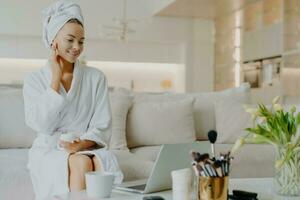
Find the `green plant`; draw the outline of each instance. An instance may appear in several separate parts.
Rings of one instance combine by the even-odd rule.
[[[238,139],[230,152],[234,154],[240,147],[246,143],[265,143],[272,144],[275,148],[276,152],[275,173],[276,171],[275,177],[276,183],[275,185],[277,193],[284,195],[291,195],[296,196],[300,195],[300,113],[296,113],[296,108],[294,105],[286,112],[278,102],[280,97],[276,97],[273,101],[271,106],[266,106],[263,104],[259,104],[257,108],[246,108],[247,112],[251,113],[253,121],[253,127],[247,129],[247,135]]]
[[[253,123],[253,127],[248,128],[244,129],[249,133],[244,137],[239,138],[233,147],[231,152],[234,153],[238,149],[245,143],[268,143],[273,145],[277,149],[285,149],[285,154],[283,157],[283,159],[277,160],[275,164],[276,168],[280,168],[284,162],[288,162],[296,151],[300,151],[300,113],[296,114],[296,107],[292,106],[288,111],[285,111],[282,106],[278,102],[281,97],[276,97],[273,101],[271,106],[266,106],[263,104],[258,104],[258,108],[245,107],[246,111],[252,115]]]

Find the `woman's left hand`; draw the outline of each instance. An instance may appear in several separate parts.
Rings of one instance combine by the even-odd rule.
[[[78,138],[73,142],[68,142],[60,140],[59,143],[59,145],[65,149],[68,153],[74,153],[79,151],[82,150],[82,141]]]

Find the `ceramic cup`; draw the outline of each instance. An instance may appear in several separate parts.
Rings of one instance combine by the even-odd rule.
[[[106,172],[100,172],[95,171],[91,172],[87,172],[85,175],[86,183],[86,192],[88,196],[95,198],[107,198],[111,196],[111,193],[113,185],[114,180],[114,176],[112,173]]]
[[[171,172],[172,182],[172,188],[173,200],[189,200],[191,199],[192,185],[192,172],[190,168],[184,168],[186,169],[175,170]]]

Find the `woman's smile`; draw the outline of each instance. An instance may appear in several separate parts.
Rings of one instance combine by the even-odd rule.
[[[70,55],[72,57],[78,57],[80,53],[81,52],[76,51],[78,52],[75,52],[67,51],[68,55]]]

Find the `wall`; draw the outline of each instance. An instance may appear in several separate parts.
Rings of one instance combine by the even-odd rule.
[[[214,91],[214,68],[212,67],[214,64],[214,40],[215,42],[214,35],[214,24],[209,21],[203,21],[198,19],[194,19],[193,34],[193,64],[191,68],[191,72],[189,75],[192,81],[190,88],[194,91]],[[206,29],[208,31],[202,31]]]
[[[227,14],[223,16],[218,16],[215,22],[216,31],[215,40],[215,50],[214,77],[214,86],[215,90],[221,90],[234,87],[239,85],[240,81],[240,74],[241,58],[243,46],[242,41],[242,33],[241,29],[243,21],[243,17],[242,12],[240,10]]]
[[[283,17],[283,0],[260,0],[246,3],[238,9],[226,14],[219,15],[216,20],[216,32],[215,55],[215,89],[220,90],[232,87],[237,86],[243,81],[243,62],[252,60],[281,55],[283,47],[283,39],[282,35],[283,25],[282,21]],[[254,89],[253,92],[254,96],[259,100],[265,98],[267,101],[276,95],[280,94],[280,85],[279,87],[273,88]],[[265,92],[269,92],[264,97]]]
[[[300,93],[299,89],[300,83],[300,36],[299,28],[300,10],[300,1],[294,0],[285,0],[284,3],[283,24],[284,22],[283,31],[283,64],[284,66],[282,72],[282,82],[284,95],[294,98],[294,101],[289,102],[294,104],[295,102],[299,103],[300,99]]]
[[[244,8],[244,39],[243,37],[244,45],[244,49],[243,60],[248,61],[281,55],[283,51],[282,47],[283,43],[282,30],[283,32],[283,0],[263,0],[252,4]]]
[[[212,62],[213,52],[213,21],[161,17],[153,17],[150,21],[143,23],[139,23],[135,26],[136,32],[130,36],[128,44],[117,41],[104,39],[100,37],[98,39],[96,33],[91,31],[92,24],[90,24],[86,34],[87,35],[86,48],[83,54],[85,55],[87,60],[102,61],[142,62],[155,63],[173,63],[183,65],[185,69],[183,72],[185,76],[182,84],[186,91],[211,91],[213,82]],[[3,27],[0,31],[0,58],[19,58],[42,59],[47,58],[49,53],[44,47],[41,40],[41,32],[37,32],[37,27],[32,27],[32,32],[28,31],[24,31],[24,26],[16,27],[10,29],[8,24],[9,31]],[[35,25],[40,27],[40,22]],[[25,34],[20,34],[23,30]],[[199,36],[204,37],[200,40]],[[24,19],[25,22],[30,19]]]

